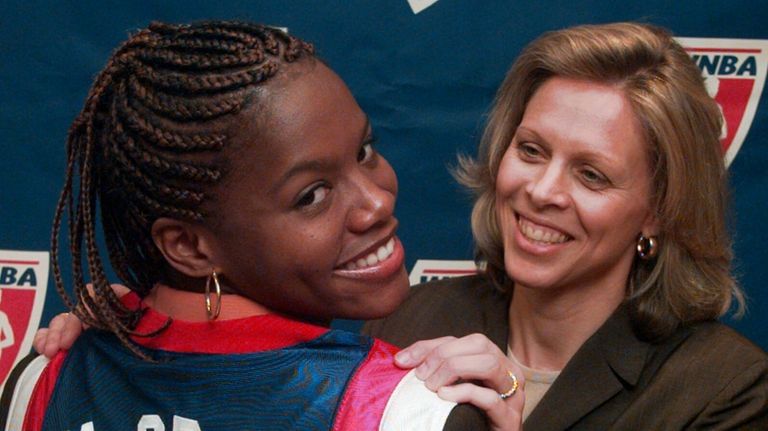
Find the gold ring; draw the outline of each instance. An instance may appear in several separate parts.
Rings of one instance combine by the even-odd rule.
[[[508,370],[507,373],[512,382],[512,388],[507,391],[503,393],[499,393],[499,397],[504,400],[514,395],[519,387],[519,383],[517,378],[513,372]]]

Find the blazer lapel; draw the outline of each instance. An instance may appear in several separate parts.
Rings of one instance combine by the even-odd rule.
[[[625,385],[633,386],[637,383],[646,361],[650,345],[637,339],[632,330],[626,310],[622,305],[593,336],[588,339],[569,362],[540,402],[525,421],[525,430],[561,430],[569,427],[620,392]]]

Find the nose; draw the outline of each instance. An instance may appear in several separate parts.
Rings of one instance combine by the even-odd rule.
[[[525,189],[532,203],[539,208],[544,208],[550,206],[562,208],[566,207],[568,203],[568,198],[565,181],[564,169],[556,163],[550,163],[542,168],[527,184]]]
[[[348,214],[348,226],[349,230],[355,233],[363,233],[383,222],[390,220],[394,211],[396,196],[396,186],[388,188],[388,184],[383,184],[375,178],[370,177],[364,174],[360,174],[353,189],[352,204]]]

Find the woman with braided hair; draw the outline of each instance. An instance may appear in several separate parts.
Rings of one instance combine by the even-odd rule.
[[[454,412],[472,409],[438,397],[410,372],[394,367],[394,348],[369,337],[327,328],[332,318],[373,319],[392,313],[409,290],[393,212],[398,182],[389,164],[374,150],[371,125],[342,81],[314,55],[312,46],[277,29],[245,23],[205,22],[191,25],[153,24],[135,34],[116,50],[96,80],[68,136],[66,177],[53,222],[52,255],[55,286],[74,315],[94,329],[84,332],[70,350],[58,353],[50,362],[41,356],[29,363],[5,389],[11,396],[8,429],[41,430],[175,429],[180,430],[309,429],[474,429],[482,425],[453,422]],[[496,429],[519,422],[519,402],[495,402],[489,414]],[[62,276],[60,246],[64,224],[71,253],[74,299],[69,296]],[[131,292],[119,298],[107,279],[105,258]],[[486,421],[481,415],[461,414],[462,420]],[[99,245],[102,234],[107,253]]]

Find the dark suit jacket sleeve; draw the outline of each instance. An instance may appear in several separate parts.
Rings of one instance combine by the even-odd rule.
[[[768,361],[763,359],[746,368],[734,377],[708,404],[698,417],[694,421],[690,429],[705,430],[768,430]]]
[[[490,429],[485,413],[481,410],[469,404],[458,404],[451,412],[443,428],[444,431],[481,431]]]

